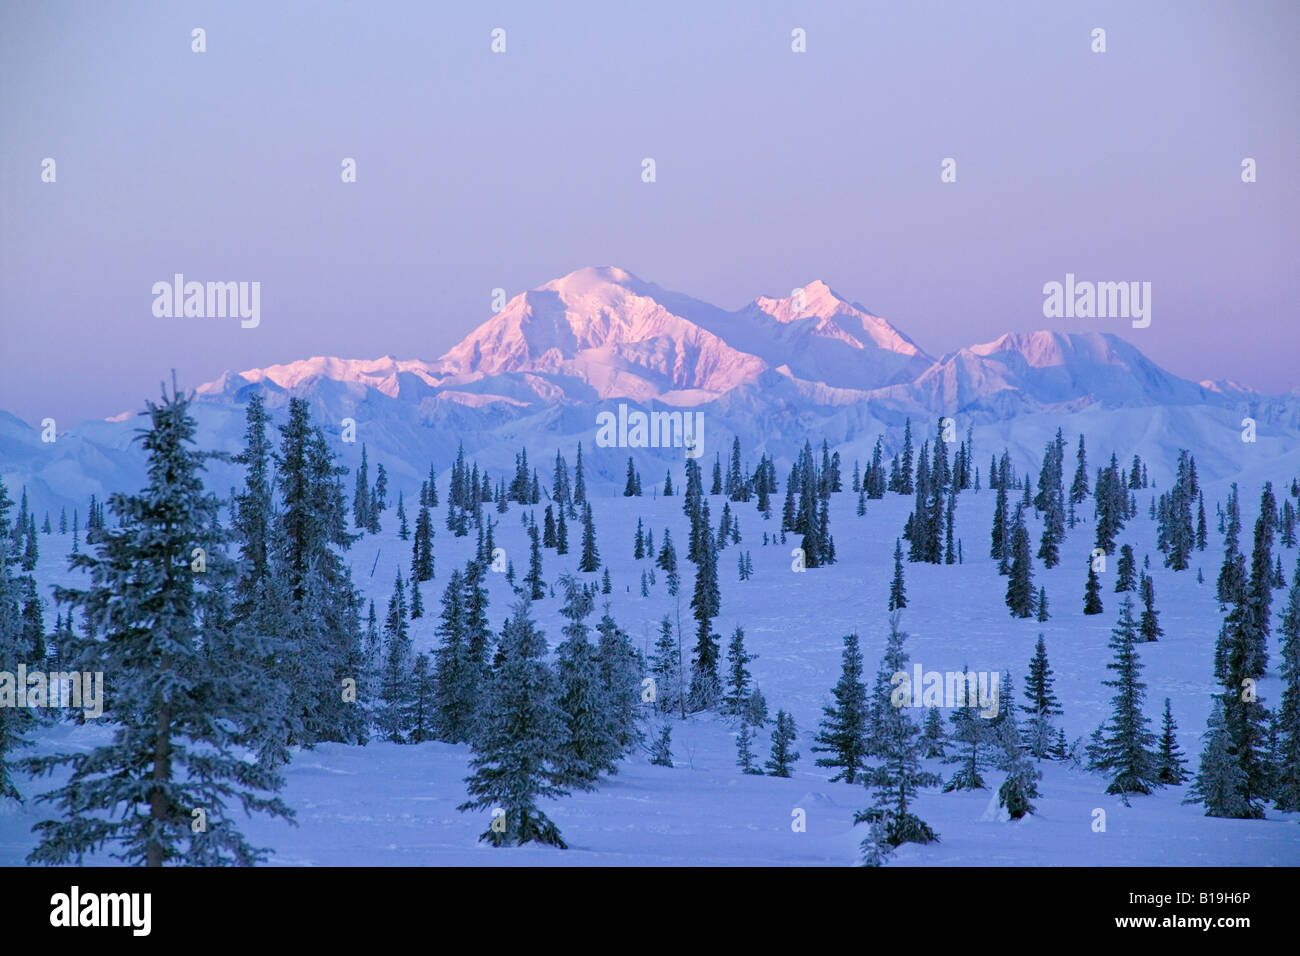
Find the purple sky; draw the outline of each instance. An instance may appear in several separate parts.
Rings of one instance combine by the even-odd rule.
[[[4,3],[0,13],[0,407],[32,422],[53,414],[62,426],[138,407],[172,366],[189,387],[236,370],[316,355],[436,357],[488,317],[491,288],[514,294],[585,265],[608,264],[728,308],[820,278],[890,320],[935,355],[1019,329],[1118,331],[1170,371],[1193,379],[1228,378],[1271,392],[1299,385],[1296,302],[1300,300],[1297,104],[1300,100],[1300,3],[1223,3],[848,3],[694,2],[623,6],[595,3]],[[1044,320],[1041,285],[1069,273],[1097,280],[1141,280],[1153,283],[1153,324],[1137,331],[1121,320]],[[150,286],[178,271],[192,279],[261,281],[261,327],[241,330],[237,320],[155,319]],[[958,183],[939,183],[942,158],[958,159]],[[340,183],[342,157],[357,158],[358,183]],[[207,29],[207,53],[190,52],[190,28]],[[790,52],[791,28],[807,29],[807,54]],[[508,53],[492,55],[489,32],[506,28]],[[1258,160],[1258,183],[1239,181],[1244,156]],[[1091,28],[1106,28],[1108,52],[1091,53]],[[640,160],[657,160],[658,183],[641,183]],[[57,184],[40,182],[42,158],[57,160]]]

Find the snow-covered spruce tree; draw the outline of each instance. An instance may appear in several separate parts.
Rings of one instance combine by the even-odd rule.
[[[545,662],[546,640],[531,618],[530,602],[524,598],[515,603],[500,639],[498,652],[499,664],[492,672],[479,731],[473,742],[472,774],[466,778],[468,799],[459,810],[492,810],[494,821],[479,839],[495,846],[512,846],[534,841],[565,848],[565,844],[555,824],[537,807],[538,800],[566,795],[561,748],[564,737],[564,716],[556,700],[556,678]]]
[[[1282,638],[1280,672],[1283,687],[1278,715],[1280,730],[1277,751],[1274,799],[1278,809],[1286,811],[1300,810],[1300,565],[1293,575],[1287,604],[1283,612],[1280,624],[1280,633]]]
[[[597,648],[599,664],[601,693],[606,718],[610,721],[616,759],[632,751],[643,738],[638,722],[643,662],[626,632],[619,628],[610,614],[607,602],[597,628],[599,636]]]
[[[1023,745],[1023,736],[1016,724],[1014,704],[1009,701],[992,722],[999,743],[998,766],[1006,773],[998,791],[998,805],[1006,809],[1011,819],[1019,819],[1035,810],[1031,800],[1040,796],[1037,785],[1042,776],[1041,772],[1034,763],[1031,755]],[[1009,673],[1004,677],[1004,682],[1009,691],[1014,687]]]
[[[1185,757],[1177,742],[1177,728],[1172,715],[1170,698],[1165,698],[1161,733],[1157,775],[1160,782],[1166,785],[1177,785],[1186,781],[1188,777]]]
[[[901,540],[897,539],[894,555],[894,573],[890,589],[888,609],[891,613],[907,607],[907,601],[902,558]]]
[[[1243,794],[1246,789],[1245,775],[1231,749],[1231,742],[1224,718],[1223,698],[1216,695],[1207,724],[1204,748],[1200,758],[1198,774],[1183,803],[1188,804],[1201,803],[1206,809],[1205,816],[1243,819],[1261,816],[1259,808],[1248,801]]]
[[[1143,642],[1156,642],[1163,634],[1163,629],[1159,626],[1158,613],[1155,609],[1155,596],[1153,578],[1143,573],[1140,581],[1139,590],[1143,604],[1143,610],[1140,616],[1139,625],[1139,634]]]
[[[380,707],[375,721],[386,739],[395,743],[404,743],[408,731],[409,713],[412,700],[409,683],[412,652],[408,633],[407,612],[404,584],[399,569],[389,603],[384,629],[383,659],[379,685]]]
[[[590,642],[586,619],[592,611],[592,600],[588,591],[572,575],[565,575],[558,581],[565,600],[561,612],[567,622],[562,630],[566,637],[557,649],[558,703],[564,719],[565,731],[560,747],[560,762],[564,786],[592,791],[603,774],[613,773],[620,748],[612,715],[607,712],[601,686],[600,662]]]
[[[1092,615],[1103,613],[1104,609],[1100,597],[1101,589],[1094,563],[1090,559],[1084,601],[1083,614]]]
[[[733,633],[729,644],[727,656],[727,689],[723,698],[724,712],[731,715],[741,715],[750,695],[751,676],[747,664],[758,656],[749,653],[745,650],[743,629],[738,626]]]
[[[664,722],[659,736],[652,746],[650,764],[658,766],[673,767],[671,748],[671,730],[668,724]]]
[[[21,663],[35,663],[32,648],[26,644],[20,607],[21,580],[13,571],[19,560],[14,548],[8,514],[13,503],[9,498],[4,483],[0,479],[0,668],[10,669]],[[7,800],[22,800],[13,777],[16,751],[30,745],[26,737],[34,722],[32,710],[0,703],[0,806]]]
[[[842,779],[853,784],[866,765],[869,704],[866,687],[862,680],[863,663],[857,633],[844,636],[841,677],[832,691],[834,702],[822,708],[824,716],[811,751],[829,755],[815,759],[815,766],[835,768],[837,772],[830,780],[834,782]]]
[[[362,448],[361,459],[356,472],[353,500],[353,517],[356,528],[363,530],[367,527],[368,521],[369,493],[367,451],[366,446],[363,442]]]
[[[712,709],[717,704],[722,692],[718,670],[719,637],[712,633],[712,623],[720,609],[720,595],[717,578],[717,555],[711,528],[703,521],[701,532],[700,559],[697,570],[693,596],[690,604],[697,623],[696,643],[693,654],[689,695],[689,707],[695,711]]]
[[[753,742],[755,735],[754,727],[747,720],[741,720],[736,736],[737,744],[737,764],[745,774],[761,775],[763,771],[755,765],[755,755],[753,751]]]
[[[929,707],[923,726],[920,740],[921,756],[926,759],[937,758],[942,759],[946,757],[947,735],[943,725],[943,720],[937,707]]]
[[[910,809],[920,789],[939,785],[939,776],[922,769],[920,761],[919,729],[906,712],[911,704],[910,694],[904,699],[886,699],[881,707],[878,698],[873,698],[870,751],[877,763],[866,768],[863,778],[868,787],[874,786],[872,806],[854,816],[855,824],[866,822],[875,826],[863,842],[864,862],[871,862],[878,850],[880,840],[892,848],[907,842],[924,844],[938,841],[938,835]],[[907,634],[899,628],[899,613],[890,616],[890,633],[878,674],[906,673],[908,658],[904,645]],[[877,696],[882,689],[877,681]]]
[[[1012,524],[1010,553],[1011,561],[1005,598],[1005,602],[1013,617],[1026,618],[1033,616],[1034,610],[1034,590],[1032,584],[1032,561],[1029,537],[1022,508],[1018,507]]]
[[[1134,590],[1136,586],[1136,567],[1133,549],[1131,545],[1127,543],[1121,546],[1119,557],[1116,568],[1116,574],[1117,578],[1114,590],[1117,593]]]
[[[655,645],[650,662],[650,673],[655,681],[655,712],[666,714],[681,703],[684,692],[682,682],[681,653],[674,635],[671,619],[665,614],[660,624],[660,633]]]
[[[534,601],[541,600],[546,596],[545,585],[542,575],[542,558],[538,532],[535,524],[530,524],[528,532],[530,543],[530,553],[529,570],[524,580],[530,599]]]
[[[1249,579],[1246,585],[1246,606],[1249,621],[1248,636],[1249,655],[1241,677],[1259,678],[1264,675],[1267,665],[1273,574],[1271,553],[1276,520],[1276,503],[1270,482],[1266,482],[1261,496],[1259,516],[1256,521]],[[1225,713],[1231,729],[1232,713],[1230,709]]]
[[[436,716],[434,676],[428,653],[421,653],[416,657],[412,672],[411,689],[412,700],[409,723],[410,729],[410,742],[418,744],[425,741],[437,739],[435,720]]]
[[[797,739],[797,728],[793,717],[780,708],[776,716],[775,726],[771,736],[771,746],[770,755],[765,765],[768,775],[780,777],[789,777],[792,765],[800,758],[800,754],[793,749]]]
[[[1114,660],[1105,666],[1116,673],[1114,679],[1103,681],[1104,685],[1113,688],[1112,715],[1102,730],[1102,738],[1095,762],[1097,770],[1112,775],[1106,791],[1111,794],[1149,794],[1153,788],[1161,785],[1158,776],[1159,759],[1154,750],[1155,738],[1148,728],[1150,722],[1143,712],[1146,685],[1140,679],[1142,665],[1136,649],[1138,633],[1132,614],[1132,598],[1126,595],[1117,624],[1113,630],[1109,646],[1114,653]]]
[[[476,715],[477,685],[481,673],[471,662],[465,631],[464,582],[459,569],[453,571],[442,597],[442,608],[437,629],[439,644],[434,653],[434,693],[435,723],[438,739],[451,743],[465,742],[471,739]]]
[[[347,519],[341,480],[346,471],[337,465],[320,429],[312,425],[306,400],[290,399],[288,421],[281,428],[281,445],[276,455],[276,486],[281,498],[272,539],[272,574],[286,587],[288,608],[280,617],[278,629],[282,642],[281,665],[289,688],[286,709],[289,744],[311,746],[320,741],[364,742],[366,716],[362,708],[344,700],[340,690],[344,680],[357,680],[363,675],[364,653],[361,642],[360,601],[341,553],[355,540],[346,530]]]
[[[413,547],[412,571],[411,575],[414,580],[422,582],[432,579],[434,574],[433,535],[432,520],[427,506],[421,506],[417,516]]]
[[[949,738],[956,750],[947,758],[947,762],[956,765],[958,769],[943,787],[944,791],[984,789],[985,785],[981,772],[987,768],[989,758],[988,753],[997,743],[997,736],[988,719],[982,716],[975,687],[974,676],[964,669],[962,686],[965,705],[957,704],[950,718],[952,729]]]
[[[1226,752],[1236,761],[1239,799],[1207,807],[1211,815],[1258,819],[1264,817],[1263,802],[1273,791],[1273,768],[1270,763],[1268,740],[1269,713],[1257,695],[1255,680],[1261,653],[1258,635],[1257,598],[1245,584],[1239,587],[1236,600],[1226,615],[1216,646],[1216,674],[1223,687],[1217,697],[1222,705],[1223,730],[1227,737]]]
[[[1039,633],[1034,656],[1030,662],[1024,690],[1027,703],[1020,708],[1029,717],[1023,734],[1025,746],[1036,759],[1043,759],[1047,757],[1056,733],[1052,723],[1052,718],[1061,714],[1062,710],[1053,690],[1054,680],[1048,659],[1043,635]]]
[[[599,552],[596,543],[594,523],[591,506],[589,502],[584,505],[583,514],[582,552],[579,564],[579,570],[591,574],[600,568]]]
[[[193,448],[196,424],[190,413],[190,399],[174,390],[159,403],[147,402],[148,427],[137,434],[147,456],[147,485],[138,495],[114,494],[109,501],[119,526],[97,529],[89,552],[72,556],[69,566],[90,576],[85,589],[57,589],[58,599],[80,609],[88,640],[77,642],[74,669],[105,674],[103,719],[114,728],[112,740],[93,748],[32,759],[27,768],[41,775],[69,767],[67,782],[38,798],[61,809],[62,817],[35,824],[40,842],[27,858],[33,863],[66,864],[107,847],[113,857],[130,864],[250,865],[265,858],[265,852],[250,845],[236,828],[226,805],[234,800],[243,811],[290,818],[292,813],[275,794],[283,782],[271,768],[243,756],[264,716],[249,711],[249,691],[256,687],[260,671],[229,609],[235,573],[223,550],[226,536],[216,522],[217,500],[203,491],[203,454]],[[200,833],[191,827],[194,809],[204,810],[208,826]]]
[[[242,628],[251,638],[250,652],[259,659],[262,675],[258,685],[270,703],[288,700],[285,660],[287,649],[282,643],[281,623],[291,611],[291,598],[283,580],[273,570],[273,544],[277,518],[272,490],[272,459],[274,452],[267,430],[269,421],[261,396],[254,392],[246,409],[245,448],[231,460],[245,467],[245,488],[234,495],[231,505],[232,529],[240,560],[232,610]],[[265,723],[255,731],[259,759],[272,765],[286,764],[290,757],[286,744],[289,737],[288,715],[281,705],[257,708]],[[361,685],[370,668],[363,665],[355,678]],[[358,698],[365,700],[364,688],[358,687]]]

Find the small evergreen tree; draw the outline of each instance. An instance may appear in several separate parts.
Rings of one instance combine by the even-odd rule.
[[[529,601],[520,599],[513,607],[499,643],[499,664],[493,669],[480,728],[473,742],[474,755],[470,762],[471,774],[466,780],[469,799],[458,808],[462,810],[492,810],[494,822],[479,838],[496,846],[512,846],[534,841],[562,848],[566,846],[557,827],[537,806],[537,800],[565,796],[562,744],[564,733],[564,716],[556,700],[556,678],[545,663],[546,640],[531,618]]]
[[[823,707],[824,716],[812,749],[814,753],[824,753],[828,756],[815,759],[815,765],[837,769],[837,773],[831,779],[831,783],[841,779],[853,784],[866,765],[868,708],[867,690],[862,680],[862,661],[857,633],[844,636],[844,648],[842,654],[842,673],[833,691],[834,703]]]
[[[771,749],[770,756],[765,765],[769,775],[780,777],[789,777],[791,767],[801,756],[792,747],[797,740],[797,731],[794,719],[782,709],[778,709],[775,726],[771,736]]]

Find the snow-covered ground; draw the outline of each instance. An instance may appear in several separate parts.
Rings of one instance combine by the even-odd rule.
[[[445,744],[328,746],[296,753],[288,769],[284,800],[297,811],[297,826],[259,818],[245,822],[245,833],[279,865],[424,864],[505,865],[851,865],[866,827],[853,827],[852,816],[869,802],[862,786],[826,782],[831,773],[813,765],[811,738],[839,672],[843,634],[859,633],[869,683],[884,645],[892,553],[913,500],[891,495],[856,517],[856,494],[834,495],[831,526],[838,563],[795,574],[789,553],[798,541],[762,546],[762,534],[779,532],[779,495],[770,522],[760,519],[753,502],[738,506],[743,540],[718,554],[723,608],[714,628],[726,640],[737,625],[744,627],[753,675],[770,708],[791,711],[798,723],[800,759],[791,780],[744,775],[736,765],[734,727],[722,717],[671,720],[674,768],[651,766],[645,752],[634,754],[601,789],[544,803],[571,848],[491,849],[475,840],[489,822],[484,813],[460,813],[469,749]],[[1015,823],[996,814],[997,770],[986,774],[991,789],[969,793],[925,792],[915,809],[941,836],[938,844],[900,847],[889,865],[1299,865],[1300,815],[1272,811],[1264,821],[1216,820],[1181,802],[1187,787],[1171,787],[1123,806],[1099,776],[1045,761],[1036,814]],[[1053,618],[1045,623],[1011,618],[1003,602],[1006,583],[987,554],[994,494],[987,490],[959,497],[956,528],[965,560],[961,566],[905,565],[909,606],[902,616],[911,660],[929,671],[1012,671],[1017,703],[1037,635],[1044,634],[1068,738],[1084,738],[1108,716],[1107,641],[1119,608],[1113,557],[1103,580],[1103,615],[1082,615],[1083,589],[1094,530],[1090,519],[1068,534],[1061,565],[1047,572],[1035,561],[1034,586],[1045,585]],[[1206,486],[1210,546],[1182,573],[1163,569],[1147,507],[1161,489],[1137,491],[1139,515],[1118,537],[1151,558],[1163,639],[1140,647],[1152,731],[1157,731],[1164,697],[1171,698],[1181,746],[1194,769],[1212,693],[1211,652],[1220,621],[1213,590],[1223,544],[1215,529],[1214,502],[1223,500],[1223,483]],[[600,552],[612,572],[611,613],[647,652],[664,613],[677,614],[661,571],[648,599],[639,594],[640,572],[653,564],[632,559],[632,540],[638,516],[653,530],[657,548],[669,526],[685,569],[681,613],[689,651],[694,627],[688,605],[694,567],[683,560],[688,528],[680,497],[650,497],[663,478],[646,471],[644,498],[599,497],[593,502]],[[391,508],[381,534],[363,538],[349,553],[355,579],[383,616],[398,568],[408,575],[411,542],[399,541]],[[437,511],[436,578],[422,587],[426,614],[410,628],[416,652],[433,649],[440,594],[450,573],[471,555],[475,537],[454,538]],[[22,780],[27,804],[0,806],[0,865],[20,864],[35,843],[29,827],[49,812],[31,798],[50,783]],[[65,558],[72,536],[42,536],[37,578],[43,588],[70,581]],[[91,746],[109,728],[61,723],[44,731],[38,750]],[[527,568],[527,538],[514,503],[494,533],[521,575]],[[1254,473],[1242,483],[1243,546],[1248,548],[1260,491]],[[560,637],[559,600],[550,597],[532,606],[553,647]],[[578,555],[545,550],[543,575],[549,584],[576,567]],[[498,628],[511,599],[504,575],[490,575],[491,618]],[[1276,706],[1281,687],[1274,671],[1259,687],[1265,704]],[[739,582],[736,555],[751,551],[755,576]],[[1294,548],[1282,556],[1288,584],[1297,568]],[[806,833],[791,830],[796,808],[806,811]],[[1282,496],[1292,474],[1269,475]],[[1106,811],[1106,832],[1094,831],[1095,809]],[[1088,441],[1093,466],[1110,453]],[[554,449],[536,448],[537,462],[553,461]],[[755,747],[766,758],[769,731],[764,730]],[[1072,472],[1074,436],[1068,435],[1067,475]],[[715,527],[724,499],[710,497]],[[976,460],[986,463],[991,447],[977,448]],[[409,507],[419,489],[402,486]],[[1274,591],[1275,619],[1286,592]],[[1035,551],[1040,527],[1030,525]],[[594,454],[624,457],[618,449]],[[618,472],[614,458],[602,470]]]

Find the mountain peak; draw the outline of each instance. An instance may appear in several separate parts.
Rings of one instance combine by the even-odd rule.
[[[869,313],[840,296],[823,280],[817,279],[791,291],[789,296],[778,298],[761,296],[753,300],[758,309],[780,322],[792,322],[800,319],[815,318],[825,319],[839,314],[869,316]]]

